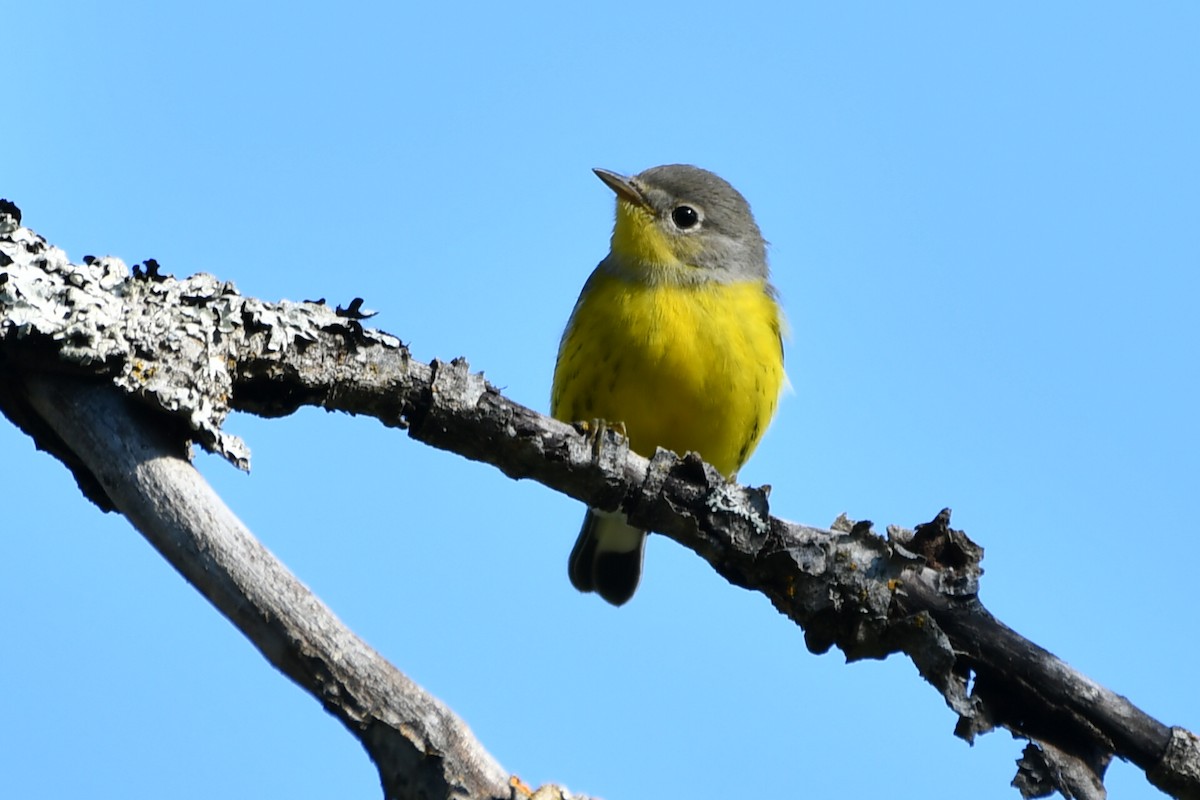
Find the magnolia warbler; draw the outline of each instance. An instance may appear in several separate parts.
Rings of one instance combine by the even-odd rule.
[[[596,168],[595,174],[616,193],[616,218],[609,252],[585,283],[562,336],[553,381],[551,415],[563,421],[602,420],[625,431],[633,450],[649,458],[658,446],[682,454],[693,450],[731,479],[757,446],[774,412],[784,379],[782,338],[785,322],[769,277],[765,242],[746,200],[733,186],[711,172],[689,165],[658,166],[631,177]],[[628,525],[622,513],[589,509],[569,560],[569,578],[580,592],[595,591],[615,606],[629,601],[638,586],[646,533]]]

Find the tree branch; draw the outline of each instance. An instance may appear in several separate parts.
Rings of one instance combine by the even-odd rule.
[[[380,771],[386,798],[508,798],[509,777],[453,713],[392,666],[352,632],[257,541],[181,454],[178,440],[165,435],[112,387],[67,378],[30,375],[25,389],[32,407],[56,432],[99,483],[117,510],[126,516],[168,562],[246,635],[273,665],[316,698],[360,739]]]
[[[158,507],[137,510],[146,486],[123,486],[125,475],[104,473],[104,460],[78,451],[84,431],[67,425],[51,384],[32,378],[27,392],[15,378],[48,368],[99,376],[153,410],[158,448],[178,454],[185,436],[245,467],[250,455],[243,444],[220,430],[231,408],[274,417],[308,404],[375,417],[388,426],[406,427],[413,439],[494,465],[511,478],[531,478],[595,507],[624,510],[633,524],[665,534],[700,554],[731,583],[761,592],[805,630],[806,644],[816,653],[837,645],[851,660],[905,652],[960,718],[956,733],[969,740],[1000,725],[1030,740],[1014,783],[1026,798],[1058,791],[1069,797],[1104,797],[1103,774],[1113,754],[1140,765],[1154,784],[1176,797],[1200,797],[1200,743],[1191,732],[1165,726],[1000,623],[977,600],[982,550],[951,526],[948,509],[914,531],[889,526],[886,540],[872,532],[870,523],[839,520],[830,530],[800,525],[768,516],[767,491],[731,484],[692,454],[683,458],[661,451],[648,460],[630,451],[624,438],[605,428],[581,431],[511,401],[461,362],[415,362],[397,338],[362,327],[356,304],[348,312],[315,303],[263,303],[206,274],[175,281],[151,271],[131,277],[115,258],[74,265],[26,229],[0,231],[0,332],[1,405],[9,416],[72,468],[85,492],[103,505],[120,509],[145,531]],[[384,707],[366,679],[345,676],[346,686],[364,689],[343,709],[343,677],[328,681],[336,651],[300,627],[276,630],[269,624],[273,599],[234,581],[205,592],[279,668],[319,698],[356,733],[405,723],[405,713],[430,714]],[[388,746],[367,746],[383,772],[418,782],[421,749],[387,734]],[[203,578],[205,550],[169,542],[158,548],[193,583]],[[473,767],[486,777],[462,791],[495,791],[504,775],[489,759],[466,760],[449,775]],[[235,560],[261,564],[262,549],[244,542],[229,550]],[[437,747],[469,741],[465,728],[443,722],[452,732]],[[288,601],[312,611],[329,612],[308,594]],[[239,621],[241,594],[251,597],[249,619]],[[271,586],[253,567],[244,579]],[[442,776],[452,791],[468,782]],[[82,405],[104,402],[92,391]]]

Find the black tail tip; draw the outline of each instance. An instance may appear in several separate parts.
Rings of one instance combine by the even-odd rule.
[[[596,553],[593,565],[593,584],[596,592],[606,601],[615,606],[621,606],[630,600],[636,591],[641,577],[642,554],[640,549],[624,552],[608,551]]]

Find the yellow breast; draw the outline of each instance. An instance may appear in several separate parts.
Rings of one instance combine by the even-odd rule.
[[[580,297],[562,341],[554,376],[551,414],[564,421],[600,419],[623,423],[634,451],[649,457],[657,446],[682,454],[694,450],[730,478],[749,457],[772,417],[784,378],[780,310],[763,280],[726,284],[711,282],[694,285],[649,285],[597,271]]]

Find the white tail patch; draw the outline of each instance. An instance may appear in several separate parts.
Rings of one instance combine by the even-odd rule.
[[[639,549],[646,534],[642,531],[629,525],[626,516],[620,512],[613,512],[601,511],[593,509],[591,513],[596,516],[596,524],[594,531],[597,553],[608,552],[618,552],[625,553]]]

